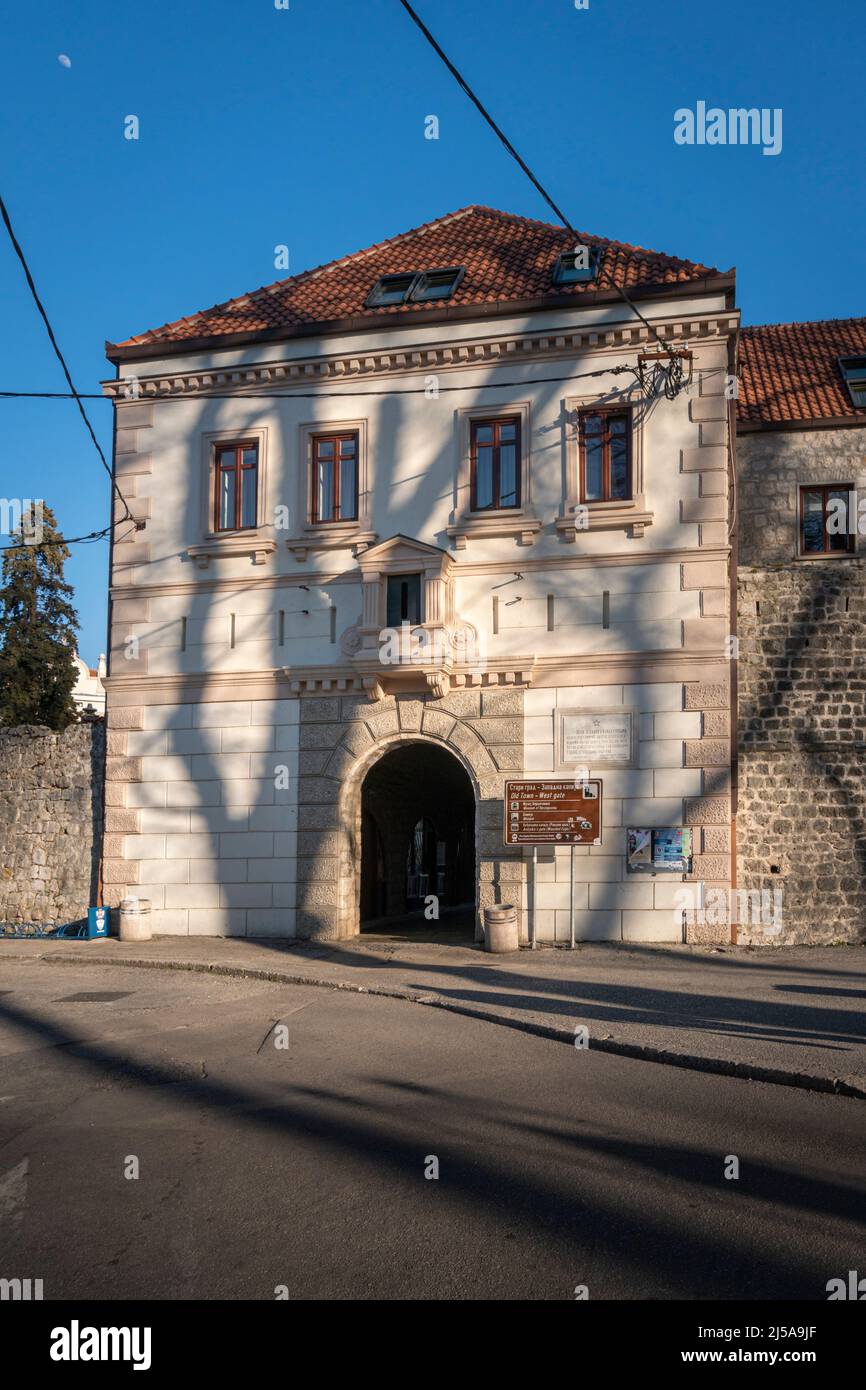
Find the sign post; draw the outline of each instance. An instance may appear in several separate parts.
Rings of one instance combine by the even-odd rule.
[[[570,949],[574,950],[575,944],[575,914],[574,899],[575,877],[575,847],[573,843],[570,850]]]
[[[539,845],[567,846],[571,849],[570,941],[574,947],[574,847],[579,844],[600,844],[602,819],[602,780],[588,778],[578,782],[566,779],[518,780],[505,782],[504,813],[504,841],[506,845],[527,845],[533,848],[532,899],[529,936],[532,949],[536,948],[537,849]]]
[[[535,915],[536,909],[537,883],[537,845],[533,845],[532,872],[532,900],[530,944],[533,950],[537,948],[536,929],[536,919]]]

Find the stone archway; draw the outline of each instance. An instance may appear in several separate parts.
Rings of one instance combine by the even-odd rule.
[[[374,701],[356,692],[300,698],[297,833],[284,837],[289,855],[296,843],[296,858],[286,868],[295,878],[295,934],[299,939],[329,941],[358,935],[362,836],[362,787],[367,771],[396,746],[413,743],[440,748],[459,763],[471,784],[475,807],[475,872],[476,940],[481,940],[480,910],[504,902],[523,902],[524,869],[521,849],[502,845],[504,779],[522,767],[522,691],[459,690],[442,699],[429,694],[397,693]]]
[[[409,846],[409,833],[418,820],[428,819],[446,848],[443,870],[439,883],[422,885],[438,898],[444,897],[443,907],[456,907],[458,897],[473,905],[477,936],[477,906],[480,900],[478,826],[478,786],[472,771],[459,750],[434,737],[411,732],[385,738],[360,759],[344,781],[339,816],[343,842],[341,854],[339,936],[356,935],[362,928],[362,912],[369,904],[365,899],[364,871],[370,872],[373,856],[363,837],[372,833],[380,836],[387,878],[382,918],[398,917],[408,912],[407,886],[400,883],[401,865]],[[462,846],[454,832],[463,814],[467,818],[466,837]],[[397,803],[391,816],[381,813],[391,795]],[[435,779],[426,789],[419,783],[419,774]],[[448,798],[457,798],[449,827]],[[379,789],[378,801],[369,795],[371,787]],[[461,852],[469,858],[469,865],[460,862]],[[434,785],[437,778],[445,785]]]
[[[430,740],[413,740],[394,743],[367,769],[361,784],[360,850],[355,855],[356,866],[360,864],[359,903],[359,930],[381,930],[398,924],[406,931],[463,928],[473,923],[476,894],[476,797],[469,775],[451,750]]]

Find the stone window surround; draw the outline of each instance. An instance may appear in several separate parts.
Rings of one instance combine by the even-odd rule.
[[[204,433],[201,437],[201,532],[204,542],[187,547],[187,551],[199,568],[207,568],[212,559],[251,555],[254,564],[262,563],[276,548],[271,526],[265,524],[267,496],[268,430],[266,426],[255,426],[241,429],[237,427]],[[256,516],[256,527],[225,531],[216,531],[214,509],[216,455],[218,446],[248,439],[256,441],[258,451]]]
[[[371,509],[373,477],[371,428],[367,418],[305,421],[298,426],[298,460],[294,517],[304,519],[285,543],[298,561],[305,561],[309,550],[322,551],[348,548],[357,557],[378,540],[373,530]],[[313,522],[311,493],[312,463],[312,441],[316,435],[353,432],[358,436],[357,466],[358,470],[357,519],[343,522]]]
[[[453,621],[454,612],[453,580],[454,563],[445,552],[436,547],[425,546],[398,535],[382,546],[375,547],[376,554],[364,554],[358,559],[362,577],[362,625],[378,631],[387,625],[387,577],[420,573],[421,581],[420,621],[413,627],[434,627]],[[398,551],[398,558],[391,558],[388,551]]]
[[[366,674],[363,683],[369,698],[380,698],[384,689],[380,642],[387,625],[387,581],[389,577],[417,573],[421,578],[420,620],[410,626],[414,641],[427,641],[426,654],[429,660],[411,658],[407,667],[401,657],[397,667],[403,675],[408,670],[424,682],[429,689],[442,698],[450,686],[450,664],[447,636],[456,617],[454,605],[454,559],[438,547],[398,534],[363,553],[359,558],[362,581],[362,609],[350,654],[353,664]]]
[[[532,453],[531,404],[528,400],[460,408],[455,412],[458,435],[458,455],[456,479],[456,503],[451,524],[447,525],[446,532],[457,550],[465,549],[468,541],[474,539],[513,537],[522,545],[531,544],[543,525],[531,508],[531,457]],[[472,510],[471,505],[471,426],[473,421],[517,416],[520,423],[520,506],[498,510]]]
[[[641,538],[646,526],[652,524],[653,514],[647,507],[645,492],[644,463],[644,412],[639,405],[625,398],[621,401],[601,401],[595,396],[569,396],[564,401],[564,416],[566,463],[566,492],[561,512],[554,525],[564,540],[577,541],[576,514],[577,507],[585,506],[587,525],[584,529],[590,532],[605,529],[630,529],[632,537]],[[580,489],[580,461],[579,416],[581,412],[602,406],[606,408],[619,407],[630,412],[631,423],[630,444],[631,498],[623,501],[584,502]]]

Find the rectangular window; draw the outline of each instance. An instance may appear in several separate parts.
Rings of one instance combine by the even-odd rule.
[[[850,484],[832,484],[828,485],[808,485],[800,487],[800,553],[804,555],[828,555],[851,552],[854,548],[854,537],[850,530],[849,503],[852,488]]]
[[[328,523],[358,520],[358,432],[312,436],[311,519],[313,523]]]
[[[255,528],[257,524],[258,466],[258,443],[246,441],[215,446],[215,485],[214,530],[227,531]]]
[[[586,503],[631,500],[631,430],[630,411],[612,411],[586,411],[580,413],[579,424],[581,487],[581,501]]]
[[[450,298],[462,280],[464,272],[463,267],[427,271],[420,274],[409,295],[413,302],[433,301]]]
[[[415,574],[387,576],[387,626],[393,628],[399,627],[403,623],[417,624],[421,622],[421,574]]]
[[[591,281],[596,277],[601,248],[578,245],[573,250],[561,253],[555,262],[553,276],[554,283],[566,285]]]
[[[501,510],[520,507],[520,421],[518,416],[499,419],[471,421],[471,509],[476,510]]]
[[[367,298],[366,307],[386,307],[404,303],[417,282],[418,277],[417,272],[404,273],[383,276],[376,282]]]

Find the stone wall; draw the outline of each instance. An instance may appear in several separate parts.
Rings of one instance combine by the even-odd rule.
[[[747,434],[739,442],[741,548],[738,593],[739,677],[739,797],[737,831],[739,888],[782,891],[781,931],[771,938],[785,943],[855,941],[866,937],[866,561],[859,558],[799,561],[796,557],[797,488],[810,481],[862,483],[864,430]],[[739,930],[739,941],[767,941],[764,926],[744,924]]]
[[[792,564],[798,554],[798,487],[811,483],[849,484],[861,493],[866,489],[866,429],[805,429],[797,431],[759,431],[740,434],[737,445],[738,498],[738,560],[740,567],[763,567]]]
[[[0,924],[53,925],[79,920],[96,900],[98,859],[101,836],[101,796],[106,728],[101,722],[70,726],[62,735],[41,727],[24,727],[0,730]]]

